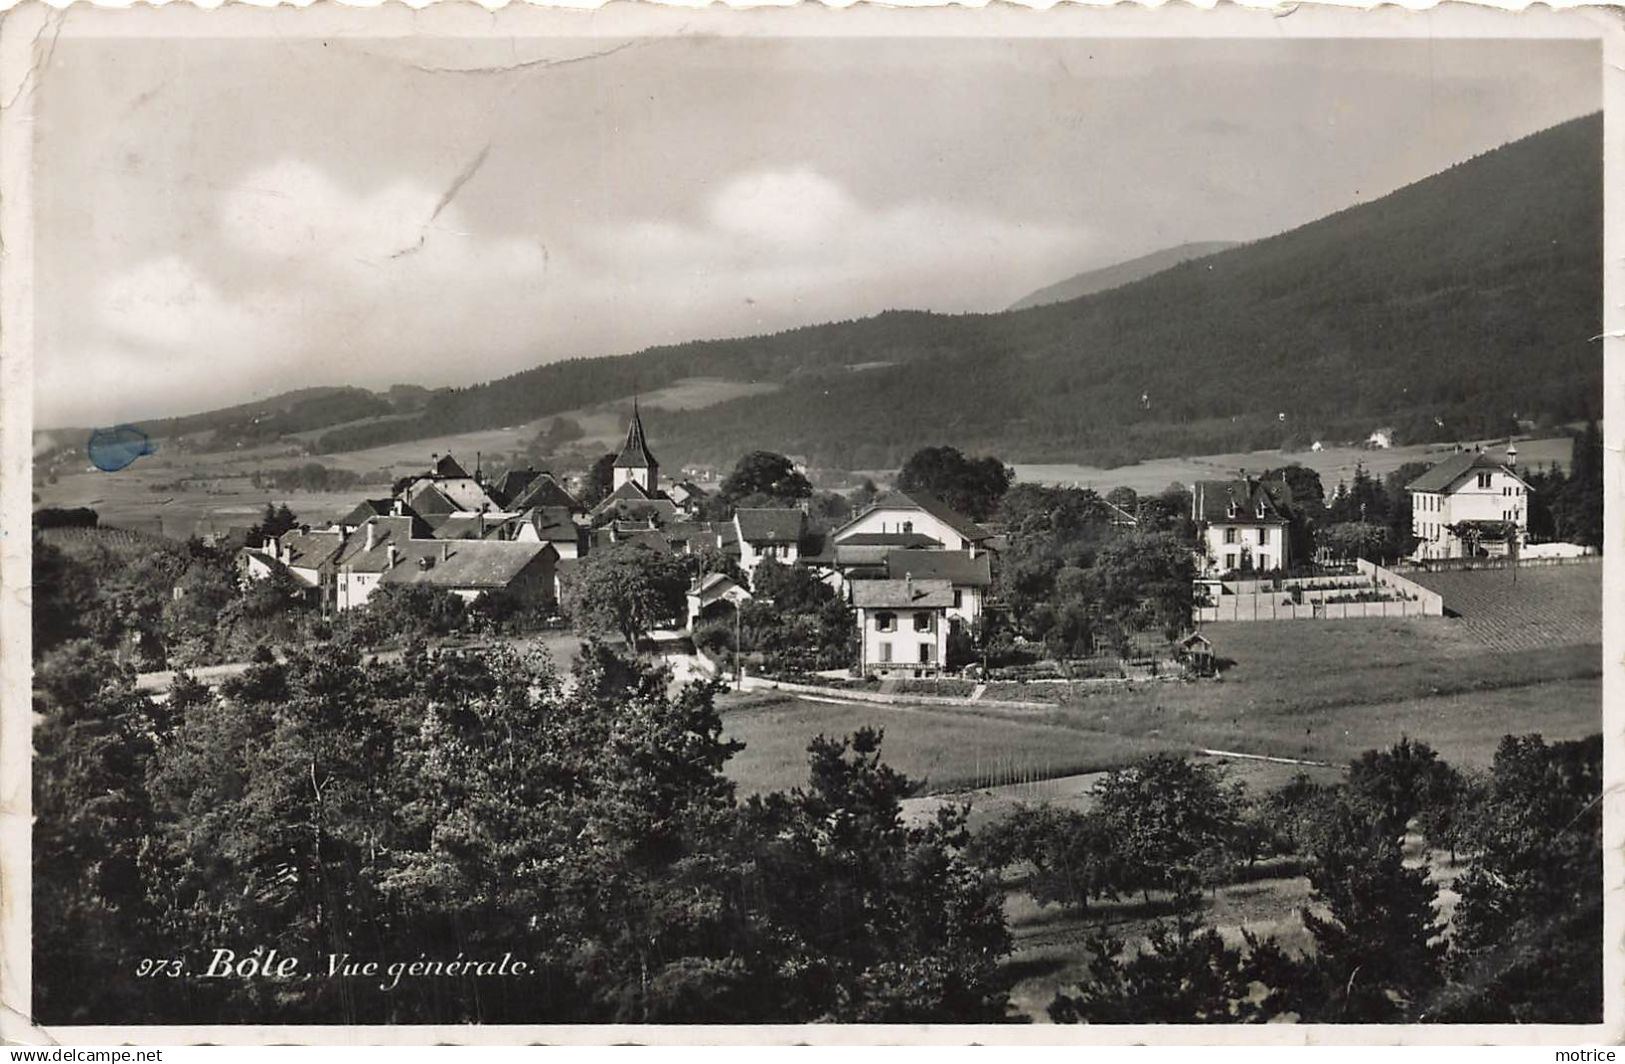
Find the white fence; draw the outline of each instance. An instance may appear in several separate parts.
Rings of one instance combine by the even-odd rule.
[[[1194,610],[1198,622],[1290,620],[1327,620],[1443,616],[1443,597],[1390,570],[1363,560],[1358,563],[1359,575],[1292,578],[1279,581],[1241,581],[1225,583],[1224,592],[1214,604]],[[1364,591],[1379,592],[1391,597],[1381,601],[1341,602],[1330,600]]]

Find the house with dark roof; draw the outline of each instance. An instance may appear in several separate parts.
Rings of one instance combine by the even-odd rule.
[[[687,594],[687,626],[691,632],[701,620],[719,613],[726,613],[730,606],[736,607],[752,599],[750,591],[723,573],[707,573],[689,587]]]
[[[740,508],[735,511],[733,523],[736,541],[740,546],[740,568],[749,579],[763,559],[771,559],[784,565],[792,565],[799,559],[802,542],[806,532],[806,514],[799,509],[781,508]]]
[[[850,586],[860,637],[860,671],[866,675],[927,677],[937,675],[945,668],[948,635],[951,627],[948,614],[953,602],[953,586],[946,580],[918,580],[908,578],[856,581]]]
[[[429,471],[412,478],[396,496],[421,514],[436,510],[453,513],[498,512],[502,507],[486,489],[483,474],[478,470],[471,476],[451,454],[436,455]],[[431,494],[422,494],[426,488],[433,489]]]
[[[947,581],[952,591],[952,602],[947,611],[949,623],[970,626],[981,616],[992,581],[991,553],[973,549],[961,551],[926,549],[905,549],[889,551],[885,557],[885,578],[892,580],[912,579],[916,581]]]
[[[279,571],[286,573],[295,583],[308,590],[310,598],[324,609],[331,608],[335,585],[336,559],[345,541],[345,534],[339,530],[315,531],[301,528],[288,531],[279,537],[266,539],[260,548],[244,548],[237,553],[238,577],[243,580],[267,579]]]
[[[377,588],[386,584],[413,584],[436,587],[471,601],[486,591],[508,591],[528,601],[554,602],[556,551],[549,544],[516,542],[497,539],[448,539],[416,536],[414,521],[406,517],[374,518],[346,537],[334,561],[336,580],[335,608],[342,610],[364,605]]]
[[[708,492],[701,488],[691,480],[684,480],[676,483],[665,489],[665,493],[684,513],[692,515],[698,512],[700,507],[709,496]]]
[[[1504,461],[1478,450],[1457,452],[1437,463],[1405,487],[1412,503],[1412,533],[1418,543],[1412,555],[1419,560],[1505,554],[1526,542],[1528,531],[1528,499],[1532,489],[1516,470],[1517,447],[1510,444]]]
[[[1288,532],[1289,520],[1274,494],[1259,479],[1245,475],[1235,480],[1196,481],[1192,489],[1192,514],[1201,539],[1198,568],[1205,575],[1243,571],[1266,571],[1288,568],[1292,562]]]
[[[970,518],[955,511],[939,498],[924,491],[906,492],[896,490],[887,492],[833,533],[833,539],[839,544],[859,535],[923,535],[941,544],[948,549],[961,550],[973,547],[985,548],[993,536],[991,532]]]
[[[563,506],[540,506],[526,511],[516,518],[510,520],[505,527],[503,537],[522,542],[549,542],[563,560],[581,557],[585,552],[586,530],[576,522],[571,511]]]
[[[505,504],[510,511],[519,512],[535,508],[546,508],[561,507],[573,514],[585,514],[587,509],[551,472],[541,471],[530,478],[523,489]]]
[[[391,498],[365,499],[347,514],[335,522],[335,527],[341,530],[348,531],[360,526],[372,517],[385,516],[398,513],[405,504],[399,500]]]

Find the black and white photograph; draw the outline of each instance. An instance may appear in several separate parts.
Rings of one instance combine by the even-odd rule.
[[[827,1032],[981,1025],[961,1041],[1151,1025],[1335,1025],[1352,1040],[1400,1041],[1420,1027],[1544,1029],[1553,1041],[1598,1041],[1619,989],[1603,917],[1618,855],[1605,867],[1604,691],[1621,667],[1604,649],[1604,570],[1618,550],[1618,424],[1605,416],[1605,352],[1625,334],[1605,298],[1607,107],[1618,21],[1586,13],[1250,11],[700,11],[615,3],[596,11],[66,10],[0,27],[5,192],[4,506],[9,1038],[141,1031],[375,1028],[633,1025],[700,1042],[712,1027],[759,1027],[764,1041],[827,1040]]]

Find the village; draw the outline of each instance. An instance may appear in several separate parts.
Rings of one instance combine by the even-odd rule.
[[[424,473],[401,478],[392,497],[365,499],[331,525],[291,527],[239,548],[236,566],[245,583],[281,577],[324,617],[362,608],[382,589],[412,588],[456,597],[469,606],[496,599],[540,624],[648,642],[683,671],[727,676],[738,686],[877,686],[889,692],[908,680],[912,694],[981,699],[992,681],[1212,677],[1220,660],[1206,628],[1224,622],[1445,616],[1450,610],[1433,574],[1582,561],[1596,552],[1592,546],[1530,536],[1531,486],[1514,441],[1502,455],[1461,447],[1399,485],[1410,524],[1403,554],[1362,498],[1359,522],[1337,522],[1302,468],[1191,484],[1187,498],[1086,493],[1101,538],[1144,546],[1154,532],[1176,546],[1147,552],[1110,594],[1128,609],[1106,624],[1098,608],[1071,636],[1041,638],[1056,602],[1028,602],[1034,524],[973,519],[926,487],[876,489],[832,518],[810,514],[811,487],[791,459],[758,451],[751,459],[800,484],[779,497],[761,484],[733,486],[738,505],[690,480],[664,480],[635,403],[606,494],[585,506],[558,475],[534,468],[469,472],[452,454],[436,455]],[[795,649],[774,637],[799,614],[833,606],[836,618]],[[615,583],[589,579],[613,557],[633,573]],[[645,603],[594,600],[640,596]]]

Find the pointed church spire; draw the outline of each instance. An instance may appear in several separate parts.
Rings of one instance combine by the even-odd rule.
[[[633,414],[627,430],[626,440],[614,466],[620,468],[652,468],[657,464],[648,448],[637,398],[635,396]]]
[[[615,473],[613,485],[617,488],[629,480],[636,481],[650,493],[656,492],[658,484],[658,464],[648,448],[637,397],[635,396],[632,417],[628,427],[625,444],[614,462]]]

